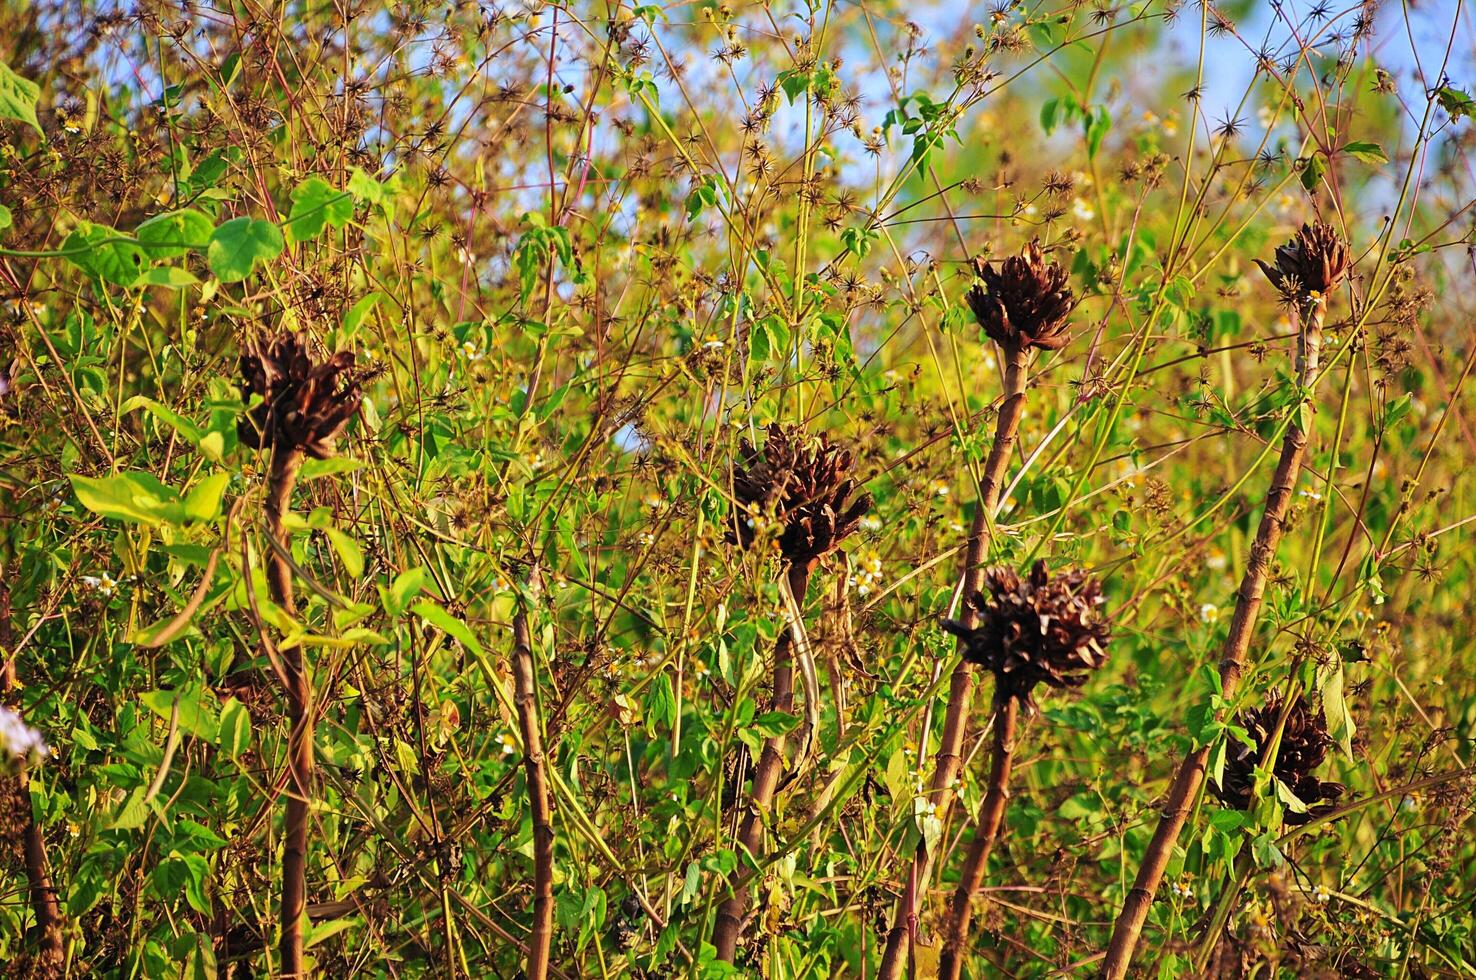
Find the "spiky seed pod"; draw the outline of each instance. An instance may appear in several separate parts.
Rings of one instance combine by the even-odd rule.
[[[784,560],[793,565],[810,567],[832,551],[854,530],[871,506],[871,498],[849,474],[854,464],[853,454],[822,437],[807,439],[799,429],[770,424],[761,450],[745,440],[741,442],[741,463],[735,469],[733,483],[736,504],[727,537],[729,541],[750,548],[757,536],[755,522],[768,514],[782,526],[777,543]]]
[[[1048,350],[1058,350],[1069,342],[1066,319],[1073,306],[1074,295],[1066,285],[1067,273],[1059,264],[1046,260],[1038,244],[1030,243],[1021,255],[1005,257],[997,269],[993,263],[981,257],[973,259],[974,273],[983,285],[976,283],[967,293],[966,300],[977,321],[989,337],[1007,352],[1020,351],[1033,347]]]
[[[1001,693],[1020,699],[1028,709],[1033,709],[1032,690],[1040,683],[1057,689],[1082,686],[1092,671],[1103,665],[1112,628],[1103,607],[1105,603],[1098,581],[1076,567],[1051,576],[1043,562],[1037,562],[1027,579],[1008,568],[990,568],[985,575],[985,592],[975,594],[969,601],[979,614],[979,625],[972,629],[955,620],[943,620],[943,628],[963,640],[965,659],[993,672]]]
[[[1322,712],[1300,696],[1291,704],[1272,769],[1273,775],[1305,805],[1307,813],[1284,808],[1284,821],[1291,825],[1303,824],[1332,808],[1346,789],[1338,782],[1320,780],[1314,772],[1325,761],[1331,741]],[[1243,810],[1250,809],[1255,781],[1254,769],[1264,754],[1275,731],[1283,706],[1279,695],[1273,692],[1262,706],[1242,712],[1236,720],[1246,730],[1255,744],[1253,748],[1237,740],[1230,741],[1221,784],[1211,786],[1217,798],[1227,806]]]
[[[336,439],[360,408],[361,396],[353,352],[340,352],[321,362],[313,357],[303,336],[295,333],[281,333],[266,343],[248,343],[239,360],[242,398],[249,403],[252,395],[261,395],[262,402],[250,410],[237,422],[239,439],[251,448],[298,450],[313,458],[324,459],[334,456]]]
[[[1287,298],[1303,301],[1323,297],[1330,293],[1347,272],[1351,264],[1348,246],[1330,225],[1319,222],[1304,224],[1291,240],[1276,249],[1274,266],[1259,259],[1255,260],[1272,285]]]

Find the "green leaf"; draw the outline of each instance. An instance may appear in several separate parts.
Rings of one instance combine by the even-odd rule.
[[[249,748],[251,733],[250,715],[244,705],[235,698],[230,698],[222,705],[218,731],[218,740],[221,747],[230,757],[237,758]]]
[[[222,470],[206,477],[188,491],[183,503],[185,516],[192,520],[203,522],[215,519],[220,515],[223,494],[229,482],[230,474]]]
[[[309,459],[304,462],[299,475],[299,482],[305,482],[324,477],[356,471],[364,466],[364,461],[345,457],[334,456],[323,460]]]
[[[316,238],[328,226],[341,229],[352,217],[354,204],[352,195],[334,188],[320,177],[313,176],[300,183],[291,193],[293,203],[289,216],[284,226],[289,243],[295,244]]]
[[[239,282],[250,276],[257,263],[275,258],[284,249],[284,240],[280,229],[273,223],[248,217],[240,217],[226,222],[217,228],[211,236],[207,252],[207,261],[212,272],[223,282]]]
[[[67,259],[88,274],[114,284],[126,287],[134,285],[148,263],[147,256],[138,245],[120,235],[117,231],[107,226],[84,223],[69,235],[62,245]]]
[[[0,204],[0,231],[4,231],[13,225],[12,213],[8,207]]]
[[[180,523],[185,515],[178,493],[163,484],[151,474],[143,471],[128,471],[108,478],[87,478],[73,474],[69,476],[75,494],[84,507],[100,516],[153,526],[163,523]]]
[[[209,742],[216,742],[220,731],[220,722],[213,695],[204,687],[187,687],[174,690],[156,690],[143,693],[140,697],[141,702],[156,715],[167,722],[172,717],[174,706],[178,703],[178,723],[181,730]]]
[[[350,336],[356,332],[376,304],[389,298],[385,293],[376,291],[369,294],[356,301],[345,315],[343,326],[343,332],[345,336]]]
[[[136,230],[135,235],[149,257],[154,259],[176,257],[192,250],[199,250],[207,247],[214,227],[213,221],[199,210],[184,209],[158,215],[140,224]]]
[[[418,566],[400,574],[388,588],[381,587],[382,606],[392,618],[400,616],[413,598],[420,594],[423,589],[427,577],[424,568]]]
[[[1310,192],[1314,192],[1327,169],[1327,162],[1321,155],[1316,154],[1305,159],[1300,179],[1303,187]]]
[[[144,272],[134,285],[143,286],[154,286],[171,289],[179,289],[199,285],[200,281],[195,275],[182,268],[169,266],[152,268]]]
[[[364,562],[362,550],[357,542],[350,536],[335,528],[324,528],[323,530],[343,564],[345,569],[351,577],[358,578],[363,574]]]
[[[11,118],[27,123],[44,136],[36,115],[36,106],[40,92],[37,84],[19,75],[4,62],[0,62],[0,118]]]
[[[1437,99],[1441,107],[1454,119],[1458,119],[1464,116],[1476,115],[1476,102],[1465,91],[1450,86],[1446,86],[1439,89],[1436,94]]]
[[[1368,141],[1353,141],[1343,146],[1342,151],[1365,163],[1377,166],[1388,162],[1387,155],[1379,143]]]

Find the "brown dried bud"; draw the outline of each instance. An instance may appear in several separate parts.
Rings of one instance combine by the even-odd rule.
[[[1099,582],[1075,567],[1051,577],[1043,562],[1037,562],[1028,578],[1023,579],[1012,569],[995,567],[985,572],[985,593],[977,593],[968,601],[979,614],[979,625],[972,629],[955,620],[943,620],[944,629],[964,640],[964,658],[993,672],[1002,694],[1015,697],[1032,707],[1031,690],[1041,682],[1056,689],[1082,686],[1091,672],[1104,664],[1111,631]]]
[[[1327,296],[1347,272],[1351,264],[1348,247],[1330,225],[1305,223],[1291,240],[1276,249],[1274,266],[1259,259],[1255,260],[1272,285],[1286,297],[1303,301]]]
[[[336,440],[361,405],[359,382],[354,371],[355,356],[350,352],[341,352],[320,363],[309,352],[305,338],[295,333],[282,333],[264,345],[258,342],[248,344],[239,359],[242,397],[249,404],[255,394],[263,399],[238,421],[238,435],[242,443],[256,449],[280,449],[284,451],[300,451],[313,458],[324,459],[334,456]]]
[[[1292,825],[1303,824],[1332,808],[1346,790],[1340,783],[1319,780],[1314,773],[1323,762],[1332,743],[1322,712],[1299,696],[1291,706],[1271,770],[1275,778],[1305,806],[1307,812],[1298,812],[1284,806],[1284,821]],[[1236,722],[1248,731],[1254,747],[1234,739],[1229,743],[1222,781],[1211,786],[1216,797],[1227,806],[1245,811],[1251,807],[1255,781],[1254,769],[1260,762],[1270,743],[1283,708],[1280,696],[1273,693],[1261,707],[1241,712]]]
[[[853,464],[852,452],[835,447],[824,436],[808,440],[799,429],[771,424],[761,451],[745,440],[741,444],[741,461],[733,476],[735,503],[727,540],[749,548],[757,537],[755,522],[767,514],[782,527],[777,543],[784,560],[795,565],[812,565],[837,547],[852,532],[871,505],[871,498],[849,474]]]
[[[1066,285],[1068,273],[1054,261],[1047,262],[1038,244],[1032,242],[1021,255],[1006,257],[997,270],[990,261],[978,256],[973,261],[974,272],[983,285],[977,283],[966,293],[966,300],[977,321],[989,337],[1009,353],[1033,347],[1057,351],[1069,342],[1066,320],[1073,306],[1075,296]]]

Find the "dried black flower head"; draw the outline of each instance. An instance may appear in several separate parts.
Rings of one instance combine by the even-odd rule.
[[[981,257],[973,259],[974,272],[983,285],[977,283],[967,292],[966,299],[977,321],[989,337],[1007,351],[1018,351],[1033,347],[1049,350],[1058,350],[1069,342],[1066,319],[1073,306],[1074,296],[1066,285],[1067,273],[1058,263],[1046,260],[1038,244],[1031,243],[1021,255],[1006,257],[997,269],[993,263]]]
[[[242,399],[250,403],[253,395],[260,395],[263,401],[238,420],[238,436],[243,443],[255,449],[297,450],[319,460],[334,456],[336,439],[360,408],[361,395],[352,352],[340,352],[320,362],[310,354],[305,337],[294,333],[282,333],[264,344],[257,342],[247,345],[240,358]]]
[[[832,444],[825,437],[807,438],[797,429],[771,424],[761,450],[745,440],[741,443],[741,462],[734,472],[735,505],[728,541],[750,547],[757,536],[755,522],[768,515],[782,527],[776,543],[784,559],[794,565],[813,566],[853,532],[871,505],[871,498],[849,474],[853,465],[853,454]]]
[[[1259,259],[1255,260],[1272,285],[1287,298],[1304,300],[1326,297],[1349,270],[1351,262],[1347,245],[1330,225],[1321,222],[1304,224],[1291,240],[1276,249],[1274,266]]]
[[[1071,568],[1052,577],[1042,562],[1037,562],[1027,579],[1008,568],[990,568],[985,575],[985,592],[974,594],[969,603],[979,614],[979,625],[972,629],[955,620],[943,620],[944,629],[964,640],[964,658],[993,672],[1002,694],[1019,698],[1030,708],[1033,687],[1042,683],[1057,689],[1082,686],[1091,672],[1104,664],[1111,627],[1103,607],[1105,602],[1098,581],[1079,568]]]
[[[1314,772],[1324,761],[1332,743],[1322,712],[1300,696],[1291,705],[1271,772],[1306,808],[1306,813],[1284,808],[1284,821],[1292,825],[1303,824],[1332,808],[1346,790],[1340,783],[1318,779]],[[1261,707],[1241,712],[1236,721],[1246,730],[1255,744],[1253,748],[1237,740],[1230,742],[1221,783],[1212,787],[1216,796],[1229,807],[1245,810],[1251,808],[1255,779],[1254,769],[1261,759],[1275,731],[1283,706],[1279,695],[1273,693]]]

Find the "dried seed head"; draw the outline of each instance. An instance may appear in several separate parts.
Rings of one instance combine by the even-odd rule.
[[[282,333],[265,343],[248,343],[240,358],[242,400],[249,402],[254,394],[263,399],[237,422],[240,441],[255,449],[297,450],[319,460],[334,456],[336,440],[361,405],[359,381],[354,370],[355,356],[350,352],[336,353],[325,361],[318,361],[309,353],[306,338],[296,333]]]
[[[1041,682],[1056,689],[1082,686],[1091,672],[1104,664],[1111,628],[1103,607],[1105,603],[1098,581],[1079,568],[1071,568],[1052,577],[1042,562],[1037,562],[1027,579],[1008,568],[990,568],[985,575],[985,592],[974,594],[969,603],[979,614],[979,625],[972,629],[955,620],[944,620],[943,628],[964,640],[964,658],[993,672],[1001,695],[1019,698],[1028,708],[1033,707],[1031,692]]]
[[[811,566],[837,547],[854,530],[871,505],[871,498],[849,474],[853,465],[853,454],[832,444],[825,437],[807,438],[799,429],[770,424],[761,450],[744,440],[741,445],[741,462],[735,469],[733,481],[736,504],[727,540],[750,548],[757,536],[754,523],[768,514],[781,528],[777,543],[784,560],[794,565]]]
[[[1066,319],[1073,306],[1074,296],[1066,285],[1067,273],[1058,263],[1046,260],[1038,244],[1032,242],[1021,255],[1006,257],[997,270],[992,262],[978,256],[973,261],[974,272],[983,285],[976,283],[965,296],[976,319],[988,336],[1008,352],[1035,347],[1047,350],[1058,350],[1069,342]]]
[[[1287,298],[1305,301],[1327,296],[1347,272],[1351,264],[1347,245],[1330,225],[1320,222],[1304,224],[1291,240],[1276,249],[1274,266],[1259,259],[1255,260],[1272,285]]]
[[[1301,696],[1291,704],[1272,769],[1273,774],[1306,808],[1306,812],[1295,812],[1289,808],[1284,809],[1284,822],[1293,825],[1303,824],[1332,808],[1346,790],[1340,783],[1318,779],[1314,772],[1324,761],[1332,743],[1322,712]],[[1280,697],[1274,692],[1261,707],[1241,712],[1236,721],[1246,729],[1255,745],[1251,748],[1236,739],[1229,744],[1221,785],[1212,787],[1216,796],[1229,807],[1244,810],[1251,808],[1255,781],[1254,770],[1271,742],[1283,707]]]

